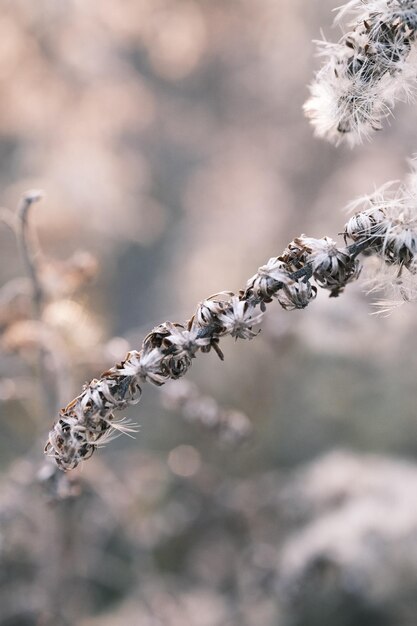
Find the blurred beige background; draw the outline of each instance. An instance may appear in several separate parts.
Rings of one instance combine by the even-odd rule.
[[[140,344],[147,331],[164,320],[183,321],[191,316],[199,300],[223,289],[237,291],[256,270],[302,231],[313,237],[336,236],[344,229],[346,203],[389,180],[405,177],[414,148],[415,106],[398,105],[395,118],[371,142],[355,149],[335,148],[316,139],[302,112],[308,84],[319,65],[313,42],[323,29],[328,39],[338,39],[341,29],[331,27],[333,0],[37,0],[0,0],[0,203],[13,209],[26,188],[42,188],[46,195],[31,216],[44,254],[58,262],[83,249],[95,257],[98,269],[95,282],[48,305],[44,320],[59,332],[66,379],[60,405],[69,401],[85,381]],[[397,455],[413,461],[417,451],[415,376],[417,362],[415,305],[402,306],[387,317],[372,316],[374,308],[360,281],[335,300],[322,292],[306,311],[285,312],[271,303],[261,335],[251,342],[224,341],[225,363],[212,354],[197,358],[189,377],[204,394],[247,415],[255,428],[251,442],[230,452],[212,436],[163,407],[158,390],[145,388],[143,401],[128,414],[142,425],[136,440],[120,438],[90,460],[80,476],[88,484],[80,498],[49,508],[42,498],[27,495],[42,450],[33,444],[47,433],[55,417],[44,413],[33,375],[33,354],[10,333],[13,320],[0,317],[4,349],[0,357],[0,469],[3,473],[4,524],[0,544],[11,546],[0,577],[0,600],[16,588],[16,600],[0,603],[0,626],[22,626],[34,624],[130,625],[314,624],[278,600],[279,584],[260,581],[251,566],[275,578],[279,569],[279,541],[296,527],[295,521],[271,521],[267,503],[252,517],[243,493],[258,493],[271,475],[267,493],[274,493],[297,466],[339,447],[361,453]],[[0,284],[24,275],[13,234],[4,226],[0,230]],[[343,622],[338,603],[316,622],[333,626],[390,624],[388,611]],[[32,541],[43,546],[46,528],[59,549],[34,554]],[[240,500],[231,517],[224,507],[224,485]],[[254,566],[238,561],[254,544],[258,550]],[[175,452],[186,455],[186,476],[176,472]],[[337,472],[349,462],[343,454],[331,458]],[[159,588],[165,578],[175,591]],[[215,522],[202,513],[213,507]],[[243,540],[240,523],[251,530]],[[411,478],[409,497],[414,500],[415,486]],[[27,529],[21,516],[33,518]],[[59,291],[59,273],[52,285]]]

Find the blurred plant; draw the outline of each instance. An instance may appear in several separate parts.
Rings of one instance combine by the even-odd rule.
[[[35,233],[30,224],[30,214],[33,205],[41,200],[43,194],[38,191],[29,191],[23,196],[16,214],[8,210],[2,210],[2,221],[10,227],[16,237],[28,278],[14,278],[0,288],[0,339],[2,349],[7,352],[17,354],[37,372],[41,385],[40,399],[42,407],[39,414],[56,410],[62,404],[63,398],[71,392],[71,372],[68,366],[70,352],[74,358],[75,341],[70,337],[75,335],[74,314],[77,304],[69,299],[90,283],[97,270],[96,260],[90,253],[78,251],[69,259],[65,261],[49,259],[41,252]],[[78,358],[88,346],[83,346],[82,351],[78,350]],[[37,411],[32,411],[32,417],[37,417]],[[71,334],[68,333],[68,327],[72,327]],[[78,325],[77,333],[83,329]]]
[[[417,478],[416,466],[408,461],[373,455],[360,455],[347,451],[335,450],[296,472],[277,496],[294,528],[283,544],[276,579],[278,592],[291,619],[289,623],[314,625],[335,623],[345,626],[356,624],[390,626],[394,624],[413,624],[416,607],[415,587],[417,577],[416,556],[417,506],[408,498]]]
[[[214,398],[203,394],[195,384],[184,380],[167,384],[162,391],[162,400],[164,407],[170,410],[179,411],[186,421],[218,433],[220,441],[227,443],[236,444],[247,440],[253,432],[251,420],[243,413],[233,409],[226,409],[220,406]]]
[[[397,100],[410,98],[416,85],[417,67],[415,44],[417,29],[417,2],[413,0],[352,0],[339,9],[338,22],[347,14],[352,13],[355,19],[350,23],[351,29],[336,45],[325,41],[320,43],[320,54],[325,60],[323,67],[319,70],[310,88],[311,96],[305,105],[305,112],[311,119],[317,134],[337,144],[346,139],[351,146],[369,136],[373,130],[380,130],[382,120],[388,116]]]

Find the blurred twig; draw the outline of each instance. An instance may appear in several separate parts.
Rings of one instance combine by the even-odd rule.
[[[16,233],[19,246],[25,267],[26,272],[31,282],[32,290],[32,298],[33,318],[41,323],[45,294],[39,275],[38,258],[40,251],[36,250],[32,231],[30,227],[29,216],[32,205],[41,200],[43,196],[42,192],[38,190],[32,190],[25,193],[22,198],[18,207],[18,225]],[[57,390],[57,384],[50,367],[48,367],[48,357],[49,351],[41,341],[40,343],[38,361],[38,368],[42,400],[45,411],[49,412],[57,409],[58,405]]]
[[[29,224],[29,212],[33,204],[40,201],[43,196],[42,192],[36,190],[26,192],[22,198],[18,208],[18,212],[19,224],[17,232],[18,241],[26,271],[32,283],[33,295],[33,307],[35,319],[39,320],[41,317],[44,298],[44,292],[39,277],[37,261],[37,251],[34,250],[34,246]]]

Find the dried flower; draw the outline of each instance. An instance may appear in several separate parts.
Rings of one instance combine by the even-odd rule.
[[[317,288],[314,286],[307,280],[303,279],[284,286],[282,290],[276,295],[281,306],[286,310],[304,309],[317,296]]]
[[[334,297],[338,296],[343,290],[347,283],[355,279],[359,276],[360,268],[359,261],[351,256],[346,248],[340,249],[333,240],[327,237],[320,239],[309,238],[303,235],[296,240],[300,247],[304,248],[307,257],[307,261],[312,263],[313,276],[320,287],[331,290],[330,296]]]
[[[338,296],[348,283],[358,278],[361,267],[357,258],[360,252],[371,254],[396,272],[379,272],[388,287],[395,287],[406,301],[417,296],[417,176],[414,172],[407,184],[394,189],[393,185],[387,185],[371,195],[361,199],[353,205],[357,211],[346,224],[344,233],[345,241],[349,239],[354,243],[340,247],[329,237],[317,239],[302,235],[291,242],[280,256],[271,258],[247,283],[246,288],[236,295],[231,292],[222,292],[210,297],[199,304],[195,313],[186,324],[163,323],[152,330],[144,339],[141,350],[128,352],[124,360],[84,387],[83,392],[62,410],[46,444],[46,453],[54,458],[61,469],[72,469],[83,459],[89,458],[96,448],[110,438],[113,432],[131,431],[133,425],[116,419],[114,413],[139,400],[143,382],[149,382],[159,386],[171,379],[178,379],[185,375],[199,351],[206,353],[212,348],[223,358],[219,345],[220,339],[227,335],[240,339],[252,339],[257,333],[252,328],[260,323],[267,303],[276,298],[285,310],[304,309],[317,296],[317,287],[311,284],[311,279],[315,280],[318,286],[330,291],[330,296]]]
[[[384,186],[368,196],[361,198],[351,205],[355,210],[362,208],[348,222],[345,227],[345,237],[357,242],[363,241],[367,242],[368,252],[379,257],[381,261],[373,275],[367,282],[370,292],[383,290],[388,292],[389,300],[382,300],[379,304],[385,308],[395,306],[400,302],[416,300],[417,294],[417,202],[416,172],[414,169],[406,184],[394,187],[392,183]]]
[[[352,14],[351,30],[336,44],[321,41],[319,53],[324,59],[324,65],[318,72],[310,88],[311,96],[304,106],[305,113],[311,120],[318,136],[325,138],[337,144],[345,138],[351,146],[360,142],[363,137],[368,137],[372,131],[381,129],[382,120],[388,116],[397,100],[410,97],[417,76],[414,46],[417,28],[417,2],[413,0],[352,0],[339,10],[339,20],[347,13]]]
[[[276,292],[278,285],[290,284],[293,280],[290,278],[288,264],[279,257],[269,259],[268,263],[260,267],[255,275],[247,282],[246,293],[252,294],[257,298],[267,303],[271,301]]]
[[[412,267],[417,249],[417,197],[411,185],[400,185],[397,189],[385,186],[378,190],[373,194],[359,199],[353,205],[356,210],[360,205],[362,210],[356,213],[348,222],[345,227],[345,236],[355,241],[369,239],[375,252],[382,256],[386,262],[401,266]]]
[[[252,326],[259,324],[263,315],[262,313],[255,313],[255,305],[245,300],[240,300],[238,296],[233,296],[227,308],[217,316],[222,325],[222,334],[230,334],[233,338],[252,339],[257,333],[252,330]]]

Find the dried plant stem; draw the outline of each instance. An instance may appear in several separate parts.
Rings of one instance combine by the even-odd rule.
[[[128,432],[135,429],[127,421],[116,419],[114,413],[140,400],[142,383],[149,382],[161,386],[170,379],[178,379],[186,374],[198,352],[206,353],[212,349],[223,359],[219,343],[222,337],[229,335],[237,339],[252,339],[258,334],[252,328],[260,323],[268,303],[276,299],[285,310],[303,309],[317,296],[317,287],[327,289],[334,298],[342,293],[346,285],[359,277],[361,266],[357,257],[362,253],[377,257],[380,262],[376,284],[378,289],[387,287],[398,291],[403,301],[417,300],[417,173],[415,168],[407,183],[396,188],[389,184],[351,205],[357,211],[347,222],[344,229],[345,245],[340,247],[330,238],[315,239],[302,235],[291,242],[280,256],[272,258],[247,281],[246,287],[237,294],[222,292],[208,298],[199,304],[195,313],[186,324],[166,322],[156,327],[145,337],[140,351],[131,350],[124,360],[84,386],[83,391],[62,410],[49,436],[45,451],[64,470],[75,468],[81,461],[90,457],[98,447],[107,441],[115,431]]]
[[[153,329],[144,340],[140,351],[130,351],[124,360],[85,386],[81,394],[61,411],[47,442],[46,453],[55,459],[59,467],[65,470],[75,468],[80,461],[90,457],[98,446],[108,441],[114,431],[128,432],[135,429],[127,421],[116,419],[113,413],[139,401],[143,381],[161,385],[170,379],[178,379],[186,373],[198,352],[208,352],[213,348],[222,360],[223,354],[219,346],[220,338],[228,334],[235,338],[250,339],[257,335],[251,328],[260,323],[267,303],[276,298],[285,310],[304,309],[317,294],[317,287],[311,285],[310,278],[314,279],[319,286],[329,290],[331,296],[339,296],[347,283],[358,277],[360,268],[357,256],[368,248],[376,248],[375,239],[367,233],[365,237],[339,249],[330,238],[314,239],[302,236],[292,241],[280,257],[270,259],[247,283],[246,288],[237,295],[230,292],[223,292],[210,297],[199,305],[193,317],[184,325],[167,322]]]
[[[41,200],[42,196],[41,192],[37,191],[29,191],[22,198],[18,208],[18,212],[19,226],[17,234],[19,244],[27,275],[28,275],[31,281],[33,293],[32,299],[33,303],[33,307],[34,319],[39,320],[41,317],[44,298],[43,289],[39,277],[36,255],[33,244],[32,235],[29,222],[29,213],[33,204]]]
[[[43,195],[40,191],[35,190],[24,193],[19,205],[17,214],[18,220],[16,233],[19,246],[25,267],[26,272],[30,280],[32,291],[32,298],[33,316],[34,320],[41,322],[45,295],[39,275],[38,262],[38,256],[39,252],[35,249],[34,236],[30,226],[30,213],[31,207],[42,199]],[[43,343],[41,343],[38,352],[38,368],[41,391],[41,396],[45,405],[45,409],[49,411],[55,411],[58,403],[57,395],[57,384],[55,379],[48,364],[49,352]]]

